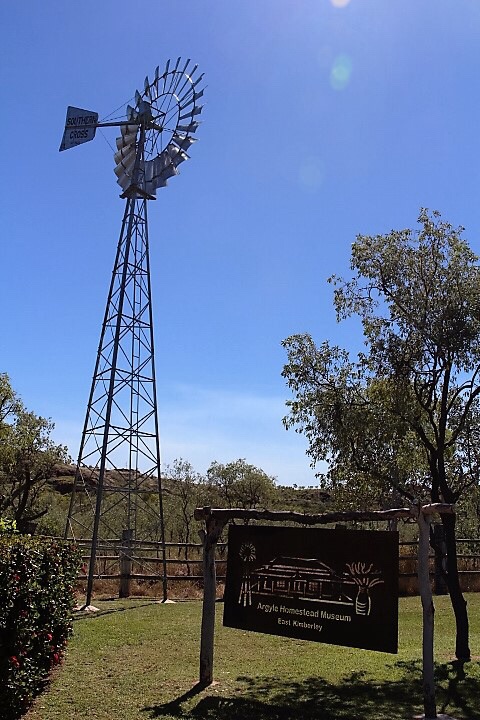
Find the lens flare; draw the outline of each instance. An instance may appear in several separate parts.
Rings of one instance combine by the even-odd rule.
[[[323,182],[325,173],[323,164],[318,157],[311,156],[303,159],[299,167],[298,173],[298,177],[300,185],[309,190],[312,191],[320,187]]]
[[[331,0],[331,4],[335,7],[340,8],[346,7],[350,2],[350,0]]]
[[[352,60],[347,54],[339,54],[334,60],[330,75],[330,81],[331,87],[335,90],[342,90],[349,84],[352,72]]]

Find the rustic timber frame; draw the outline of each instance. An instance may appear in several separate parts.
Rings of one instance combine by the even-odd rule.
[[[194,514],[195,519],[205,523],[205,527],[202,531],[204,588],[201,630],[199,685],[207,686],[213,682],[214,636],[215,618],[216,584],[215,552],[217,543],[225,526],[232,519],[249,520],[260,520],[274,522],[293,522],[305,525],[323,525],[348,521],[387,521],[393,519],[411,519],[417,522],[419,530],[418,557],[418,578],[423,617],[422,658],[423,678],[423,695],[425,720],[437,719],[435,692],[433,644],[434,636],[434,608],[428,564],[431,516],[438,514],[451,514],[455,512],[453,505],[438,503],[423,505],[419,503],[409,507],[379,511],[360,511],[334,512],[319,514],[304,514],[292,511],[281,511],[214,508],[209,507],[197,508]]]

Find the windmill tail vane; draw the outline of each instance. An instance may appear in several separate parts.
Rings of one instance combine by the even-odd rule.
[[[98,113],[95,112],[70,106],[67,109],[64,132],[60,146],[58,151],[63,151],[76,146],[93,140],[98,126]]]

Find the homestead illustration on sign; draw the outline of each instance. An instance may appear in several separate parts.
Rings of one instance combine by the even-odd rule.
[[[229,529],[227,568],[224,598],[223,623],[228,627],[325,643],[396,653],[398,648],[398,532],[382,531],[262,526],[231,525]]]
[[[381,573],[373,568],[373,564],[357,563],[346,563],[346,570],[339,572],[330,567],[326,563],[314,558],[277,557],[252,571],[251,565],[257,554],[253,544],[241,545],[240,554],[244,567],[238,602],[245,606],[252,604],[253,599],[263,595],[284,598],[295,598],[332,604],[340,606],[354,606],[356,615],[369,615],[371,610],[371,589],[377,585],[382,584]]]

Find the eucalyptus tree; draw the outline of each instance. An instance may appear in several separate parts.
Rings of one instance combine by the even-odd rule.
[[[420,211],[418,231],[407,229],[374,236],[358,236],[351,249],[351,279],[332,277],[337,321],[354,316],[361,320],[365,347],[353,360],[345,350],[325,342],[317,346],[310,335],[294,335],[283,342],[289,359],[282,373],[293,393],[284,425],[305,434],[309,442],[308,452],[313,464],[326,459],[330,467],[323,483],[348,488],[352,495],[366,490],[378,499],[391,489],[411,502],[427,493],[433,502],[455,503],[460,497],[479,484],[480,384],[480,271],[477,257],[462,236],[463,230],[443,221],[438,212]],[[457,564],[455,515],[442,515],[447,551],[446,577],[457,626],[456,654],[459,659],[469,659],[467,605],[460,588]]]
[[[243,458],[225,464],[213,461],[207,471],[207,480],[212,489],[216,491],[222,504],[229,508],[235,508],[251,509],[259,507],[268,507],[275,494],[275,478],[269,476],[260,468],[248,463]]]
[[[51,434],[54,427],[52,421],[27,410],[17,393],[13,389],[7,374],[1,372],[0,377],[0,515],[15,520],[17,529],[22,532],[27,530],[32,522],[36,522],[47,513],[48,509],[44,493],[48,480],[52,477],[55,465],[69,460],[67,448],[52,441]]]
[[[167,526],[174,541],[187,544],[196,541],[196,524],[193,517],[195,508],[206,503],[206,495],[207,489],[204,476],[195,471],[191,463],[183,458],[176,458],[171,465],[167,465],[164,472],[164,490],[168,497],[166,507]],[[188,547],[184,548],[185,559],[188,559]]]

